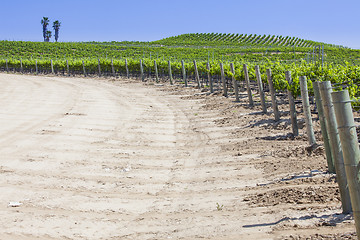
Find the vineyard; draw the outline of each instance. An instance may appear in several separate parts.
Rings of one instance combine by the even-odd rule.
[[[294,47],[292,46],[301,47],[313,47],[323,43],[302,39],[296,37],[268,35],[238,34],[211,33],[203,34],[196,33],[194,34],[184,34],[177,36],[171,37],[161,40],[153,42],[156,43],[166,45],[199,45],[226,46],[230,45],[245,46],[251,47],[252,46],[257,46],[264,47],[262,46],[275,47]],[[325,44],[326,46],[331,47],[338,47],[343,48],[343,46],[338,46],[329,44]]]
[[[354,188],[359,186],[358,175],[358,158],[349,151],[357,148],[359,141],[353,137],[359,134],[359,112],[352,112],[360,108],[360,51],[341,46],[298,38],[271,35],[198,33],[181,35],[150,42],[42,42],[0,41],[0,77],[5,87],[1,88],[2,119],[0,153],[4,160],[0,168],[2,174],[4,193],[2,197],[4,217],[1,224],[5,226],[0,239],[12,239],[23,236],[42,238],[95,239],[217,239],[222,238],[255,239],[355,239],[353,221],[360,233],[360,201],[353,200]],[[346,118],[357,121],[333,124],[351,113],[356,115]],[[347,137],[348,129],[353,134]]]
[[[225,76],[230,79],[234,74],[235,80],[242,81],[244,77],[243,64],[248,64],[250,81],[256,81],[255,66],[259,64],[262,77],[266,81],[266,69],[272,69],[274,85],[277,90],[291,89],[294,95],[298,96],[300,92],[298,76],[305,76],[309,79],[308,86],[311,94],[313,85],[310,80],[330,81],[340,87],[347,87],[353,100],[358,98],[358,86],[360,79],[360,51],[340,46],[311,41],[298,38],[266,35],[228,34],[210,33],[206,34],[185,34],[152,42],[118,42],[58,43],[28,42],[0,41],[0,71],[17,71],[33,73],[79,74],[90,75],[95,74],[106,75],[139,77],[141,75],[145,78],[155,78],[156,71],[161,78],[169,78],[170,73],[176,78],[181,79],[185,76],[190,79],[195,79],[195,67],[193,61],[197,61],[197,67],[200,79],[206,79],[208,72],[215,79],[219,78],[221,71],[219,63],[223,63]],[[285,78],[285,71],[291,71],[294,81],[290,87]],[[230,69],[230,63],[234,63],[235,71],[233,75]]]

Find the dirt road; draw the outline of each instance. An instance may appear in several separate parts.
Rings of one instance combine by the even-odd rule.
[[[250,116],[252,111],[240,105],[233,108],[230,100],[215,96],[210,100],[192,90],[171,90],[124,80],[118,81],[74,78],[0,74],[0,188],[0,239],[258,239],[280,238],[286,235],[306,232],[310,225],[312,234],[318,231],[340,233],[338,228],[319,228],[320,216],[335,217],[340,211],[339,202],[321,203],[323,207],[315,213],[310,211],[320,202],[305,203],[301,212],[298,207],[274,204],[259,205],[260,198],[283,185],[269,184],[280,176],[285,176],[284,171],[275,176],[277,168],[265,170],[259,164],[281,159],[300,159],[304,156],[285,156],[278,153],[287,148],[292,153],[297,145],[285,141],[279,150],[274,150],[278,143],[258,139],[278,131],[265,129],[259,124],[248,127],[252,120],[262,116],[246,117],[236,124],[228,124],[232,116]],[[354,231],[350,216],[340,216],[343,230]],[[332,178],[325,174],[319,174],[319,181]],[[307,145],[300,139],[300,147]],[[323,153],[316,157],[323,160]]]

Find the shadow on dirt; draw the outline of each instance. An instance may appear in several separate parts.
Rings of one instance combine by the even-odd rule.
[[[249,228],[258,227],[271,226],[276,225],[282,222],[289,221],[303,221],[311,219],[317,219],[319,220],[317,224],[315,225],[322,226],[336,226],[336,225],[345,221],[352,220],[354,215],[350,214],[338,214],[324,215],[318,216],[314,214],[313,215],[309,215],[298,217],[293,218],[287,217],[285,217],[277,221],[273,222],[266,223],[254,224],[244,225],[243,228]]]

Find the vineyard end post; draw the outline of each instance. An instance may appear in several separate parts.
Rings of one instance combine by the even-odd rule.
[[[310,107],[308,92],[307,84],[307,80],[306,76],[300,76],[299,80],[300,84],[301,94],[303,106],[303,110],[305,117],[306,128],[308,139],[309,144],[310,146],[314,146],[316,143],[315,135],[314,132],[313,128],[311,112]]]
[[[315,97],[316,107],[317,105],[318,117],[320,122],[321,132],[323,140],[328,167],[328,171],[331,173],[335,173],[335,168],[333,158],[331,154],[331,151],[329,139],[326,127],[326,122],[321,98],[320,93],[319,86],[319,82],[314,82],[313,84],[313,88]]]
[[[336,177],[339,187],[342,205],[343,213],[346,214],[351,212],[351,203],[346,174],[344,164],[343,156],[340,144],[340,141],[334,108],[332,101],[331,94],[332,90],[330,81],[326,81],[319,83],[321,97],[323,105],[324,113],[326,120],[326,126],[329,138],[330,139],[331,151],[333,157],[335,168],[336,173]]]
[[[336,117],[343,155],[347,179],[351,200],[356,229],[358,235],[360,235],[360,174],[358,169],[360,154],[357,135],[356,127],[354,122],[354,118],[351,105],[351,101],[347,90],[336,92],[331,93],[332,98]]]

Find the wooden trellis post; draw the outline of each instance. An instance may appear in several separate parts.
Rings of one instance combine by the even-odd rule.
[[[185,87],[188,87],[187,77],[186,76],[186,72],[185,67],[183,59],[181,62],[182,66],[182,70],[183,80],[185,84]]]
[[[309,100],[307,85],[307,80],[305,76],[300,76],[299,80],[300,82],[301,95],[302,99],[303,106],[303,110],[305,117],[306,128],[308,139],[309,145],[312,146],[316,144],[316,140],[315,137],[312,123],[312,119],[310,107]]]
[[[54,61],[50,60],[51,66],[51,71],[53,75],[54,73],[54,71],[53,62]]]
[[[173,80],[171,68],[171,63],[169,59],[168,64],[169,76],[170,80],[170,84],[173,85]]]
[[[144,81],[144,77],[145,79],[144,74],[143,68],[142,59],[140,59],[140,66],[141,80]]]
[[[260,70],[258,65],[255,66],[255,70],[258,86],[259,90],[260,98],[262,108],[263,112],[262,110],[263,113],[267,113],[266,103],[263,87],[261,76]]]
[[[84,60],[83,62],[82,60],[83,70],[84,77],[86,77],[86,72]]]
[[[276,99],[276,94],[275,89],[273,83],[271,72],[271,69],[267,69],[266,72],[269,85],[270,95],[271,93],[272,106],[274,113],[275,121],[279,121],[280,119],[280,113],[278,109],[278,105]]]
[[[335,114],[334,107],[332,101],[331,94],[332,90],[330,81],[326,81],[319,83],[321,97],[323,105],[324,113],[326,120],[326,126],[329,138],[330,139],[331,151],[334,162],[336,173],[336,179],[338,183],[339,187],[342,205],[343,213],[350,213],[352,209],[351,208],[351,204],[350,195],[348,187],[347,180],[344,163],[342,150],[341,149],[340,140],[338,132],[338,127]]]
[[[129,78],[129,71],[127,59],[125,59],[125,65],[127,78]]]
[[[244,63],[243,67],[245,78],[246,85],[247,89],[247,91],[249,102],[249,106],[252,107],[254,106],[254,102],[253,101],[251,89],[249,77],[248,72],[247,65],[245,64]]]
[[[67,73],[69,77],[70,75],[69,64],[68,60],[66,60],[67,69]]]
[[[101,72],[100,59],[98,59],[98,70],[99,76],[101,76]]]
[[[323,106],[320,94],[319,86],[319,82],[313,82],[313,88],[315,97],[316,105],[318,113],[318,117],[320,122],[321,129],[321,133],[323,140],[328,166],[328,171],[331,173],[335,173],[335,168],[333,160],[331,153],[331,151],[329,139],[326,127],[326,120],[324,114]]]
[[[292,127],[292,132],[294,136],[298,136],[299,132],[298,131],[297,119],[296,108],[295,104],[294,97],[290,89],[287,90],[288,94],[290,111],[290,116]],[[290,87],[291,87],[293,81],[291,77],[291,73],[290,71],[286,71],[285,73],[285,77]]]
[[[159,80],[158,71],[156,60],[154,60],[154,64],[155,72],[156,81],[158,84]]]
[[[115,72],[113,63],[113,59],[111,59],[111,64],[112,74],[114,78],[115,76]]]
[[[339,135],[341,142],[343,156],[348,185],[350,194],[352,207],[355,223],[357,234],[359,237],[360,233],[360,175],[358,166],[359,166],[360,153],[359,148],[356,127],[354,121],[353,110],[352,112],[351,102],[348,91],[346,89],[345,91],[333,92],[331,94],[333,101],[336,118],[338,126]]]
[[[220,62],[221,77],[221,81],[223,86],[223,96],[228,97],[226,82],[225,77],[224,71],[223,64],[224,63]]]
[[[234,90],[236,100],[234,101],[239,102],[239,99],[238,86],[237,82],[235,78],[235,73],[234,64],[232,63],[230,63],[230,66],[232,74],[232,82]]]
[[[197,84],[199,89],[201,89],[201,85],[198,71],[196,60],[192,61],[194,62],[195,76]]]
[[[208,74],[208,79],[210,86],[210,92],[213,93],[214,91],[213,86],[213,82],[210,72],[210,66],[209,62],[207,62],[207,66],[206,66],[208,71],[207,76]]]

